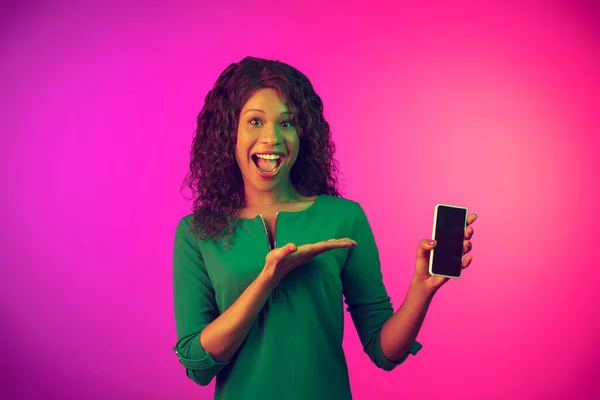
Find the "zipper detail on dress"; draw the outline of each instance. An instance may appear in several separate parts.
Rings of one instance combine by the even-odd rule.
[[[273,239],[274,247],[277,248],[277,244],[276,235],[278,218],[279,212],[277,212],[276,215],[274,227],[274,234]],[[279,285],[277,285],[275,289],[275,294],[274,292],[275,298],[275,300],[278,301],[279,299]]]
[[[274,229],[274,233],[273,242],[274,246],[272,247],[270,242],[269,235],[265,221],[262,215],[263,214],[259,214],[260,217],[262,222],[269,249],[270,249],[271,252],[274,248],[277,248],[276,233],[277,228],[277,224],[279,212],[277,212],[276,215]],[[274,296],[275,300],[279,300],[279,284],[274,290]]]

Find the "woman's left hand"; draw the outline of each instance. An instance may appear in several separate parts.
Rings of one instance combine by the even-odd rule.
[[[421,285],[427,290],[434,292],[450,279],[448,278],[437,276],[433,276],[429,274],[429,258],[431,250],[435,247],[436,242],[429,239],[422,239],[418,246],[416,258],[416,270],[413,279],[413,284]],[[472,250],[472,239],[474,232],[473,228],[471,226],[477,217],[474,213],[467,216],[467,225],[464,234],[463,253],[462,268],[465,269],[470,265],[473,257],[467,254]]]

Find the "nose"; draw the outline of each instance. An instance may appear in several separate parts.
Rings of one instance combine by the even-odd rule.
[[[274,146],[283,143],[283,135],[280,128],[278,124],[267,124],[261,131],[260,142],[270,146]]]

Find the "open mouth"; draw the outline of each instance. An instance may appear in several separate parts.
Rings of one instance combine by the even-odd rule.
[[[283,157],[277,154],[253,154],[251,157],[258,170],[259,174],[266,177],[276,175],[279,170],[282,163]]]

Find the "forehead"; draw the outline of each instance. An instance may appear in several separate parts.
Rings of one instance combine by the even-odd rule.
[[[256,109],[261,110],[267,113],[271,112],[278,113],[289,111],[288,107],[284,98],[282,98],[276,90],[268,88],[260,89],[254,92],[249,98],[244,105],[242,111],[249,109]]]

